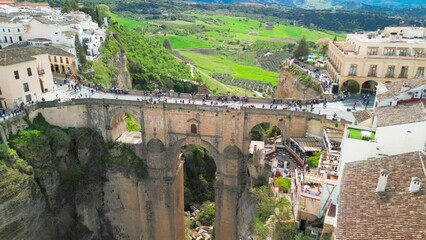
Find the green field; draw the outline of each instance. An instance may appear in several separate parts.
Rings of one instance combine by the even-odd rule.
[[[204,39],[197,39],[196,37],[192,36],[179,36],[173,35],[169,36],[159,35],[155,35],[155,40],[160,41],[158,42],[162,43],[166,37],[170,42],[173,49],[183,49],[204,48],[213,48],[217,46],[215,42],[203,40]]]
[[[335,35],[338,39],[344,39],[344,34],[338,34],[331,32],[324,32],[300,27],[277,24],[262,23],[257,20],[253,20],[241,17],[234,17],[219,15],[210,16],[199,14],[189,14],[199,20],[193,22],[177,21],[151,21],[151,25],[162,26],[165,28],[155,38],[162,41],[164,38],[163,32],[167,32],[167,37],[170,41],[174,49],[209,48],[215,48],[220,46],[233,48],[243,44],[249,45],[257,40],[272,41],[295,42],[304,36],[308,41],[315,42],[319,39],[324,38],[334,39]],[[129,24],[133,27],[133,22],[126,23],[124,20],[122,24]],[[226,42],[239,42],[235,44],[229,44]]]
[[[336,35],[337,39],[343,39],[344,35],[331,32],[323,32],[300,27],[269,23],[242,17],[236,17],[220,15],[188,14],[192,21],[174,20],[152,20],[145,22],[140,22],[116,16],[113,17],[118,23],[135,28],[143,28],[147,35],[162,44],[167,37],[173,50],[177,50],[180,55],[191,60],[202,80],[211,90],[222,93],[239,93],[248,92],[242,88],[223,84],[232,84],[246,87],[245,84],[238,84],[233,80],[221,82],[211,76],[218,74],[228,74],[235,79],[244,79],[264,82],[276,86],[278,78],[278,72],[274,72],[276,68],[267,68],[274,71],[264,70],[259,63],[259,58],[269,49],[276,51],[282,51],[290,44],[295,44],[300,38],[305,37],[307,41],[315,43],[318,39],[325,38],[333,39]],[[282,61],[281,57],[291,55],[282,53],[274,58],[274,67]],[[253,50],[249,47],[256,42],[264,47]],[[266,66],[272,66],[267,61]],[[264,64],[265,58],[261,58]],[[250,48],[251,52],[245,50]]]
[[[235,78],[241,78],[266,82],[268,82],[275,86],[278,78],[278,73],[265,70],[255,66],[240,65],[228,60],[212,55],[208,55],[199,53],[192,51],[180,51],[180,54],[193,60],[195,64],[195,66],[204,72],[209,74],[216,73],[227,73],[231,74]]]
[[[146,22],[138,21],[126,18],[119,17],[118,15],[111,13],[110,14],[111,18],[115,20],[118,23],[122,25],[127,26],[133,28],[144,28],[148,25],[147,24]]]

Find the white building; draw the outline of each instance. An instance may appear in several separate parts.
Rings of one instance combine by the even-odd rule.
[[[62,47],[69,48],[69,52],[76,55],[75,44],[75,36],[77,36],[82,44],[86,44],[87,48],[87,56],[88,60],[92,60],[98,57],[100,53],[99,49],[101,44],[106,39],[106,34],[105,30],[98,27],[97,23],[92,21],[91,16],[79,11],[62,14],[59,9],[53,9],[47,6],[43,3],[27,3],[16,7],[10,6],[0,10],[10,14],[0,17],[0,46],[3,48],[17,42],[31,40],[36,40],[35,43],[40,39],[44,39],[55,45],[62,45]]]
[[[26,41],[27,37],[25,33],[25,24],[28,20],[29,22],[30,16],[28,15],[19,15],[15,16],[12,16],[0,17],[0,48],[4,48],[14,43],[21,41]]]

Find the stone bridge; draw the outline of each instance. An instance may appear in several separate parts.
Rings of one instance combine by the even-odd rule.
[[[210,152],[214,159],[217,168],[215,187],[216,214],[215,219],[215,238],[221,240],[238,239],[237,214],[238,202],[242,192],[247,175],[247,166],[252,128],[258,124],[266,122],[276,125],[281,131],[285,138],[294,137],[304,137],[306,132],[320,136],[324,127],[344,129],[344,122],[331,121],[320,115],[304,112],[282,110],[254,109],[245,108],[238,110],[234,110],[218,106],[183,105],[170,103],[150,104],[144,101],[113,100],[101,99],[77,99],[70,102],[61,103],[55,102],[45,102],[39,103],[30,109],[30,120],[40,112],[49,123],[63,127],[88,127],[100,132],[106,141],[113,141],[125,131],[124,113],[128,112],[136,117],[141,127],[142,144],[140,154],[147,163],[149,175],[147,179],[137,182],[138,192],[139,209],[141,218],[138,222],[139,226],[134,226],[138,231],[139,239],[159,240],[170,239],[184,239],[184,207],[183,162],[179,157],[181,147],[188,144],[195,144],[205,148]]]

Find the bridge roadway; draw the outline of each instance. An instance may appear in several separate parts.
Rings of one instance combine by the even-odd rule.
[[[69,101],[72,99],[85,98],[108,99],[114,99],[140,101],[145,100],[149,101],[151,98],[153,102],[156,102],[181,103],[181,100],[185,102],[181,104],[206,105],[212,105],[225,106],[235,109],[239,109],[242,107],[249,107],[271,109],[283,110],[284,109],[297,111],[296,107],[290,107],[285,104],[277,104],[265,103],[265,99],[259,99],[259,102],[250,101],[246,103],[240,101],[236,102],[229,100],[227,102],[223,103],[212,96],[212,99],[204,102],[199,99],[191,100],[187,98],[165,97],[164,96],[160,98],[140,95],[128,94],[123,94],[119,95],[111,93],[98,92],[92,93],[88,87],[83,87],[80,91],[76,92],[72,90],[69,90],[67,85],[59,86],[61,85],[56,85],[54,90],[43,94],[41,98],[44,98],[46,102],[60,99],[62,101]],[[334,114],[337,113],[337,120],[342,119],[351,122],[355,121],[353,114],[346,110],[352,106],[346,105],[339,101],[337,102],[328,102],[326,108],[324,108],[322,103],[314,104],[314,108],[313,112],[322,115],[326,115],[327,119],[332,119]],[[357,106],[357,110],[362,110],[362,103],[358,101]],[[310,106],[308,106],[308,110],[310,110]],[[306,107],[303,105],[302,109]],[[39,101],[42,99],[36,99]]]

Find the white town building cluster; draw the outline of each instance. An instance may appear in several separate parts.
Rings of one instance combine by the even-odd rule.
[[[75,78],[78,68],[78,60],[75,43],[77,37],[84,48],[87,60],[94,60],[99,57],[100,53],[99,49],[101,44],[105,39],[106,33],[105,29],[99,27],[97,23],[93,22],[91,16],[79,11],[67,13],[61,13],[61,9],[52,8],[46,3],[28,3],[4,4],[0,3],[0,54],[2,58],[0,62],[0,75],[4,77],[0,78],[0,109],[15,109],[25,104],[30,104],[41,100],[41,94],[55,90],[53,78],[62,79]]]
[[[101,42],[105,40],[106,33],[105,29],[99,27],[97,23],[93,22],[91,16],[85,13],[79,11],[62,14],[60,9],[52,8],[47,5],[42,3],[36,4],[28,4],[14,6],[10,5],[0,5],[0,47],[4,48],[12,44],[19,42],[26,42],[30,45],[41,45],[50,44],[55,45],[75,55],[76,53],[75,46],[75,37],[77,36],[81,42],[87,47],[87,56],[88,60],[95,60],[99,55],[99,49]]]

